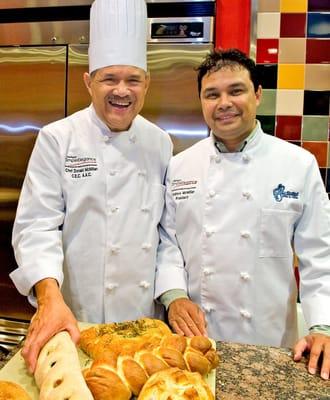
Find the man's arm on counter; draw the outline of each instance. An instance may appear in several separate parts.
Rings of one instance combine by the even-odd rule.
[[[49,339],[57,333],[64,330],[68,331],[73,341],[77,343],[80,336],[80,332],[76,320],[68,306],[65,303],[56,280],[52,278],[47,278],[38,282],[34,288],[38,305],[37,310],[32,319],[22,351],[22,355],[31,374],[34,372],[39,352]]]
[[[201,335],[202,336],[207,336],[205,316],[203,312],[198,305],[192,302],[187,295],[186,291],[182,289],[174,289],[167,291],[160,296],[160,300],[168,312],[168,321],[174,331],[180,335],[184,335],[189,337]]]

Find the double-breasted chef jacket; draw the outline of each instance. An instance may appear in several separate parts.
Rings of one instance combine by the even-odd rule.
[[[44,278],[52,277],[60,284],[65,300],[78,320],[98,323],[134,319],[144,316],[157,316],[153,301],[156,252],[159,241],[158,225],[163,210],[165,191],[164,183],[167,166],[172,153],[172,144],[168,134],[141,116],[135,118],[129,130],[118,134],[111,133],[106,125],[99,119],[92,105],[64,119],[45,126],[39,133],[30,161],[20,197],[13,233],[13,246],[19,267],[11,273],[11,277],[21,294],[29,296],[32,301],[31,290],[35,283]]]
[[[214,137],[207,138],[172,158],[167,175],[166,209],[162,218],[161,241],[158,257],[156,277],[156,298],[166,291],[174,288],[185,289],[192,300],[201,306],[206,315],[208,334],[215,339],[245,343],[281,346],[291,346],[297,338],[297,323],[296,310],[297,290],[293,266],[293,246],[299,259],[300,277],[300,296],[305,318],[309,327],[320,324],[330,325],[330,206],[315,158],[312,154],[294,145],[264,133],[258,124],[257,132],[241,153],[220,153],[215,146]]]

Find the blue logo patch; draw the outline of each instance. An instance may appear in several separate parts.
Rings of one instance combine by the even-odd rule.
[[[285,187],[283,184],[279,184],[273,191],[273,195],[275,199],[277,202],[281,202],[283,198],[289,198],[298,199],[299,196],[299,192],[285,191]]]

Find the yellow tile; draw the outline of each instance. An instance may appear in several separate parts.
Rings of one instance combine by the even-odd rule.
[[[304,89],[305,65],[303,64],[278,64],[278,89]]]
[[[307,0],[281,0],[280,3],[280,11],[283,13],[298,13],[307,12],[308,2]]]

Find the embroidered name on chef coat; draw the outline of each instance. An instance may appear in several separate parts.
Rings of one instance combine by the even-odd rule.
[[[97,160],[93,157],[88,157],[74,156],[68,155],[65,159],[65,173],[70,174],[73,179],[81,179],[91,177],[98,169]]]
[[[172,194],[175,200],[186,200],[192,195],[195,193],[197,184],[197,180],[190,180],[174,179],[171,184],[171,188]]]
[[[283,198],[289,198],[298,199],[299,195],[299,192],[287,191],[286,192],[285,187],[283,184],[279,184],[273,191],[273,195],[275,199],[277,202],[281,202]]]

